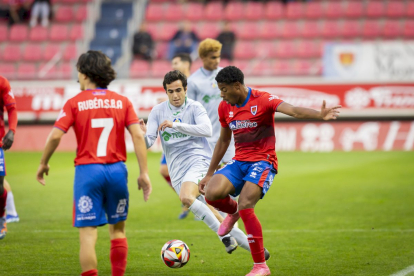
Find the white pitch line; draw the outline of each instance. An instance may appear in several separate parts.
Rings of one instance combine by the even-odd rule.
[[[404,276],[412,272],[414,272],[414,265],[413,265],[411,266],[410,266],[402,270],[391,275],[389,276]]]

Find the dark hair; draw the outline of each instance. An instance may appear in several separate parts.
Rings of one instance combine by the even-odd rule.
[[[116,73],[112,67],[110,59],[104,54],[100,51],[89,50],[88,52],[81,55],[78,60],[76,65],[77,69],[80,73],[84,74],[94,83],[101,88],[106,88],[116,77]]]
[[[173,59],[178,57],[182,60],[180,61],[189,62],[189,66],[191,69],[192,61],[192,60],[189,54],[185,53],[179,53],[175,55],[174,55]]]
[[[187,86],[187,79],[185,75],[181,72],[177,70],[174,70],[169,72],[164,76],[163,86],[166,91],[167,91],[166,85],[178,80],[181,80],[184,90]]]
[[[224,83],[229,84],[233,83],[238,82],[241,84],[244,84],[244,75],[242,71],[238,68],[234,66],[227,66],[220,71],[215,78],[218,84],[219,83]]]

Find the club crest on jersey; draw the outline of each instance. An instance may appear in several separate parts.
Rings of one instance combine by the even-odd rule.
[[[175,122],[180,122],[181,124],[182,120],[180,118],[176,118],[172,121]]]
[[[258,107],[257,109],[257,105],[255,106],[251,106],[251,111],[252,115],[256,115]]]

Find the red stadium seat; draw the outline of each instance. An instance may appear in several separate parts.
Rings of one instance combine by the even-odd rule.
[[[220,32],[220,30],[219,23],[213,22],[205,22],[200,29],[200,31],[198,32],[200,39],[211,38],[216,38]]]
[[[344,21],[344,22],[341,29],[341,36],[347,38],[354,38],[360,36],[361,32],[361,25],[359,20],[347,20],[349,21]]]
[[[30,30],[30,34],[29,37],[31,41],[43,41],[47,40],[48,36],[48,29],[40,26],[36,26]]]
[[[9,79],[14,79],[16,76],[16,71],[15,64],[13,63],[6,63],[0,62],[0,74],[5,77]]]
[[[294,38],[299,37],[300,33],[300,23],[296,21],[286,21],[281,29],[281,35],[283,38],[290,39]]]
[[[75,20],[78,22],[82,22],[86,20],[88,16],[88,9],[87,5],[83,5],[79,6],[75,14]]]
[[[17,75],[18,79],[27,80],[35,79],[37,76],[37,68],[35,64],[33,63],[21,63],[18,67],[17,71]]]
[[[330,19],[335,19],[340,18],[344,16],[344,7],[342,2],[339,2],[327,1],[326,5],[325,16]]]
[[[46,45],[44,50],[42,59],[46,61],[48,61],[52,59],[57,53],[61,52],[61,44],[51,43],[50,43]]]
[[[20,60],[21,60],[21,49],[19,44],[6,44],[2,52],[3,57],[3,61],[8,62],[16,62]]]
[[[68,40],[68,26],[66,25],[53,25],[50,30],[49,36],[50,40],[55,41],[63,41]]]
[[[193,63],[192,64],[191,69],[191,73],[193,73],[201,67],[203,66],[203,64],[202,60],[198,59]],[[224,67],[225,62],[224,64],[225,59],[220,61],[220,66],[223,67]]]
[[[208,2],[205,8],[205,19],[209,21],[215,21],[222,20],[224,16],[223,7],[221,3],[219,2]]]
[[[243,15],[244,7],[243,3],[239,2],[229,2],[225,8],[225,12],[224,15],[226,20],[234,21],[237,20],[241,20],[243,19]]]
[[[273,75],[282,76],[290,75],[291,73],[291,65],[289,61],[281,60],[275,60],[274,64],[273,65]]]
[[[258,62],[254,61],[253,62],[251,75],[254,76],[269,76],[273,74],[273,61],[269,60],[263,60]]]
[[[159,31],[158,37],[160,40],[167,41],[171,39],[174,35],[178,29],[177,25],[176,24],[168,23],[164,23],[164,25],[160,28],[162,29],[158,29]]]
[[[320,58],[322,53],[321,44],[317,42],[303,40],[298,43],[297,48],[297,56],[301,58]]]
[[[354,18],[358,18],[363,16],[364,9],[363,8],[363,3],[360,1],[350,1],[346,3],[345,14],[347,17]]]
[[[39,44],[27,44],[24,50],[23,56],[23,60],[25,61],[36,62],[41,60],[42,56],[42,46]]]
[[[10,29],[9,37],[9,41],[14,42],[23,42],[27,40],[28,34],[28,27],[25,25],[13,25]]]
[[[304,4],[297,2],[290,2],[287,4],[286,13],[286,18],[289,19],[300,19],[304,17]]]
[[[311,38],[320,37],[321,35],[321,26],[319,22],[315,21],[305,21],[303,27],[302,25],[301,36],[303,36],[305,38]]]
[[[204,19],[204,7],[202,4],[198,3],[189,3],[188,6],[186,13],[185,13],[187,21],[188,20],[195,21],[199,21]]]
[[[244,39],[248,40],[255,39],[259,36],[259,32],[258,23],[256,22],[244,22],[244,24],[238,28],[238,30],[236,34],[237,38]]]
[[[396,18],[400,17],[404,17],[406,12],[405,11],[405,3],[402,1],[388,1],[387,7],[386,8],[386,12],[385,12],[387,17],[392,17]]]
[[[264,15],[266,19],[270,20],[279,19],[283,18],[284,14],[284,8],[281,2],[280,2],[268,1],[265,6],[265,10]]]
[[[56,11],[54,18],[56,22],[70,22],[74,20],[74,15],[72,6],[59,6]]]
[[[248,20],[260,20],[263,18],[264,14],[263,4],[258,2],[247,2],[244,12],[244,18]]]
[[[381,28],[380,21],[372,20],[366,20],[363,25],[362,33],[363,33],[364,38],[368,39],[372,39],[377,37],[381,35]]]
[[[164,20],[171,21],[179,21],[183,19],[185,14],[183,8],[184,6],[180,4],[170,4],[167,8],[164,18]]]
[[[339,21],[331,20],[329,21],[325,21],[322,26],[321,33],[324,38],[334,38],[340,36],[341,25]]]
[[[38,78],[41,79],[45,79],[49,80],[54,79],[59,79],[60,77],[59,73],[58,72],[58,65],[55,64],[51,69],[47,68],[46,67],[48,63],[46,62],[42,62],[38,67]],[[48,69],[46,73],[45,70],[47,69]]]
[[[404,25],[403,32],[404,37],[410,39],[410,38],[414,38],[414,20],[406,20]]]
[[[294,75],[300,75],[302,76],[311,75],[311,73],[312,65],[310,61],[304,60],[297,60],[292,63],[292,68],[291,66],[292,72],[290,72]]]
[[[150,66],[149,62],[141,60],[134,60],[131,65],[130,70],[130,78],[139,78],[146,77],[149,75],[150,71]]]
[[[384,24],[382,30],[382,34],[383,38],[391,39],[396,38],[402,35],[403,31],[401,28],[401,25],[399,21],[397,20],[387,20]]]
[[[320,2],[308,2],[305,6],[305,17],[309,19],[315,19],[323,17],[325,12],[325,7],[324,3]]]
[[[156,53],[156,57],[159,59],[165,59],[167,58],[168,48],[168,43],[160,42],[156,44],[155,49]]]
[[[65,79],[72,79],[72,75],[74,70],[74,66],[70,63],[63,63],[58,67],[58,71],[60,75],[60,78]]]
[[[159,36],[158,38],[160,31],[159,33],[158,28],[159,24],[157,23],[150,23],[146,25],[146,28],[149,34],[151,34],[152,38],[155,40],[159,40]]]
[[[73,44],[69,44],[64,48],[63,55],[63,60],[66,61],[76,60],[78,57],[76,44],[72,43]]]
[[[164,8],[162,4],[152,4],[150,3],[146,11],[146,20],[149,21],[158,21],[163,20],[164,12]]]
[[[292,58],[297,56],[297,48],[295,43],[291,41],[282,41],[278,43],[275,49],[276,49],[276,53],[275,53],[278,58]]]
[[[166,61],[163,61],[157,60],[153,62],[151,70],[151,76],[154,77],[164,77],[165,74],[171,70],[171,66],[170,62]]]
[[[234,57],[237,59],[250,59],[255,57],[256,55],[256,53],[254,45],[252,42],[238,41],[236,44],[234,52]]]
[[[385,6],[383,3],[383,1],[368,1],[366,9],[366,13],[367,17],[382,17],[385,13]]]
[[[279,26],[278,22],[266,21],[265,21],[259,29],[259,37],[263,39],[273,39],[281,36],[280,26]]]
[[[8,29],[6,25],[0,25],[0,42],[7,41],[8,39]]]
[[[414,18],[414,1],[409,1],[407,4],[405,11],[406,9],[406,16],[409,18]]]
[[[258,44],[256,52],[257,52],[257,57],[260,58],[272,58],[277,57],[275,48],[276,49],[275,45],[273,41],[263,41]]]
[[[73,41],[83,39],[83,28],[82,24],[75,24],[77,25],[73,25],[70,31],[69,38]]]
[[[249,66],[250,62],[247,60],[235,60],[230,64],[238,68],[242,71],[244,71],[249,68]]]

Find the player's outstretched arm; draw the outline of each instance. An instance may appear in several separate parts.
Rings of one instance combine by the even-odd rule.
[[[319,111],[313,109],[293,106],[285,102],[281,103],[277,108],[277,111],[293,117],[299,119],[311,119],[330,120],[334,120],[338,117],[340,112],[339,109],[343,106],[339,105],[330,108],[326,108],[326,104],[325,99],[322,104],[321,110]]]
[[[45,185],[45,183],[44,174],[48,175],[49,170],[49,166],[48,164],[51,157],[58,146],[60,142],[61,138],[61,137],[66,133],[61,130],[57,128],[53,128],[48,137],[46,143],[45,148],[43,152],[39,167],[37,173],[37,179],[40,184]]]
[[[151,183],[149,178],[147,162],[147,149],[143,131],[142,130],[140,124],[133,124],[128,126],[128,130],[131,134],[136,156],[138,161],[140,170],[140,174],[137,181],[139,190],[143,189],[144,201],[147,201],[152,191]]]
[[[216,144],[207,174],[206,175],[200,182],[198,186],[199,188],[199,192],[202,194],[206,193],[205,192],[205,187],[213,175],[215,171],[227,150],[231,141],[232,133],[232,131],[228,128],[223,128],[222,126],[220,136]]]

